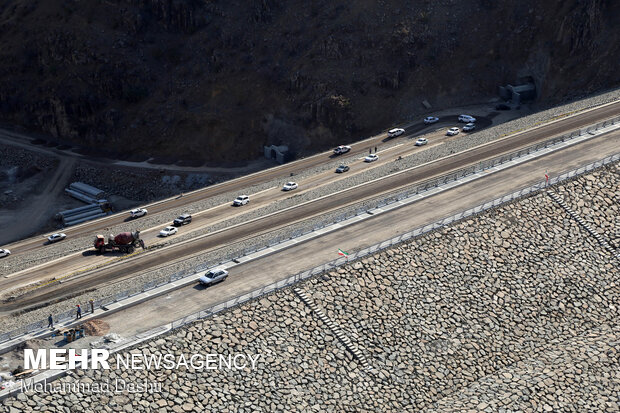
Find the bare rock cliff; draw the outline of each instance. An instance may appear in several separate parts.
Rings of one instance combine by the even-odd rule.
[[[370,2],[261,0],[238,3],[219,0],[116,0],[100,1],[48,0],[44,1],[6,0],[0,7],[0,121],[57,137],[61,140],[118,154],[136,154],[216,161],[245,160],[257,157],[264,143],[285,143],[301,154],[366,136],[418,110],[424,98],[441,107],[494,96],[498,85],[531,75],[538,84],[541,100],[549,103],[619,85],[620,28],[620,3],[613,0],[523,1],[507,3],[488,0],[431,0]]]

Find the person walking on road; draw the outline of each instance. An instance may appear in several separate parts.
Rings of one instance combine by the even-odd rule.
[[[80,305],[78,303],[77,308],[77,314],[76,318],[80,319],[82,317],[82,313]]]
[[[372,148],[369,148],[369,154],[372,154]]]
[[[54,327],[53,322],[53,318],[52,314],[49,314],[48,319],[48,328],[52,328],[53,329]]]
[[[375,146],[375,155],[377,152],[377,146]]]

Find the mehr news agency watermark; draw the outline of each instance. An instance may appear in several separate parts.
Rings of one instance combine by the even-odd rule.
[[[112,365],[118,370],[124,369],[132,371],[141,370],[174,370],[183,368],[197,372],[201,372],[220,370],[243,370],[248,369],[255,370],[262,355],[241,353],[224,355],[215,353],[178,354],[144,354],[140,353],[116,354],[115,363],[108,361],[110,355],[107,349],[42,349],[38,350],[24,349],[24,370],[72,370],[77,368],[110,370]],[[46,393],[157,393],[162,392],[162,383],[145,379],[133,381],[120,378],[98,382],[89,380],[84,382],[78,381],[69,382],[61,381],[37,381],[33,378],[21,379],[21,390],[25,392]]]

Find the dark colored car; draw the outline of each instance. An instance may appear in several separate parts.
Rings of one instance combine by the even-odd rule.
[[[191,223],[192,219],[192,218],[190,214],[183,214],[181,215],[173,221],[173,223],[175,226],[179,226]]]
[[[495,106],[496,110],[510,110],[511,108],[507,104],[501,103]]]
[[[336,170],[335,172],[337,173],[341,173],[349,171],[349,167],[346,165],[340,165]]]

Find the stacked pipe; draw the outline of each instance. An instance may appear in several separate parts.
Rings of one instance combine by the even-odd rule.
[[[87,184],[80,182],[74,182],[65,190],[69,195],[90,205],[60,212],[56,217],[63,221],[64,226],[69,226],[78,224],[83,222],[101,217],[107,214],[107,200],[103,199],[105,195],[104,191]]]
[[[105,196],[104,191],[84,183],[80,182],[75,182],[71,184],[65,190],[69,195],[84,202],[91,204],[97,203],[101,199]]]
[[[63,221],[64,226],[69,226],[101,217],[106,215],[106,212],[102,208],[102,206],[108,203],[104,200],[101,200],[96,203],[89,205],[68,210],[62,211],[57,214],[57,218]]]

